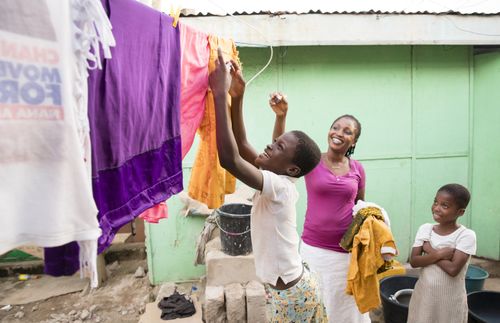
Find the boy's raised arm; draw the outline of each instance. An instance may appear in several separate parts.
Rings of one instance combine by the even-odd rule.
[[[227,170],[242,182],[255,189],[262,190],[263,180],[262,173],[256,167],[249,163],[240,156],[237,144],[232,131],[230,121],[228,115],[227,96],[231,83],[231,76],[225,63],[221,49],[219,47],[215,70],[209,76],[209,82],[214,98],[216,117],[216,142],[221,166]]]
[[[242,109],[244,92],[246,84],[242,76],[241,70],[239,66],[235,61],[231,61],[231,73],[232,79],[229,91],[231,98],[231,117],[233,133],[241,156],[248,162],[255,166],[255,159],[257,158],[258,154],[248,141],[246,135],[246,131],[243,118],[243,113]]]

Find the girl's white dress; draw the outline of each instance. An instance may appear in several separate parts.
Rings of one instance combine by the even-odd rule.
[[[435,322],[444,323],[448,322],[453,323],[467,323],[468,306],[467,305],[467,296],[465,286],[465,277],[468,265],[468,261],[458,275],[453,277],[448,274],[435,264],[430,265],[422,268],[420,275],[415,287],[409,304],[408,323],[424,323]],[[417,247],[422,246],[425,241],[429,241],[434,250],[446,247],[452,247],[470,255],[474,255],[476,251],[476,237],[474,231],[468,229],[462,225],[452,233],[446,236],[442,236],[433,231],[434,224],[423,224],[418,230],[413,247]]]

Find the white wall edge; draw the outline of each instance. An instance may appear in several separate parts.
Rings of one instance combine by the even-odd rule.
[[[346,45],[477,45],[484,44],[491,45],[500,44],[500,15],[483,16],[477,15],[435,15],[379,14],[310,14],[300,15],[288,14],[277,16],[264,15],[214,16],[192,17],[182,17],[181,22],[207,33],[227,38],[231,38],[241,46],[250,46],[254,45],[267,46]]]

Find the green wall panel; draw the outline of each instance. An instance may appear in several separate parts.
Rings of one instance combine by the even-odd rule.
[[[468,157],[451,157],[449,158],[440,158],[420,159],[416,160],[416,167],[414,179],[415,195],[415,206],[412,224],[412,240],[415,236],[416,232],[421,224],[425,223],[434,222],[432,216],[431,207],[437,190],[442,186],[449,183],[457,183],[469,187],[468,182]],[[467,210],[466,214],[460,218],[459,222],[469,227],[468,220],[470,210]]]
[[[391,226],[399,252],[398,260],[402,261],[406,261],[409,254],[411,231],[411,159],[392,159],[390,160],[374,160],[360,161],[363,163],[367,177],[366,200],[374,202],[384,207],[389,215]]]
[[[327,136],[328,130],[335,118],[343,114],[351,114],[357,117],[362,125],[362,134],[358,144],[357,157],[382,157],[408,155],[411,151],[411,114],[411,71],[409,47],[334,47],[328,46],[306,50],[299,47],[290,47],[283,59],[283,88],[290,97],[289,129],[297,128],[305,129],[318,143],[324,152],[327,147]],[[399,136],[391,136],[395,132]]]
[[[416,46],[414,50],[414,63],[413,90],[416,132],[416,155],[463,154],[468,152],[469,138],[469,56],[470,48],[463,46]]]
[[[500,259],[500,134],[500,53],[477,55],[474,60],[475,69],[474,76],[474,119],[472,189],[472,206],[473,216],[471,220],[472,229],[476,231],[478,242],[478,254],[489,258]]]
[[[179,199],[174,196],[167,201],[169,218],[160,220],[158,224],[146,224],[146,246],[150,281],[154,284],[167,281],[182,281],[186,280],[197,279],[205,274],[205,266],[194,266],[196,241],[204,225],[205,218],[196,216],[184,216],[183,205]],[[183,169],[184,175],[184,186],[186,189],[190,176],[190,167]],[[193,154],[195,149],[189,154]]]

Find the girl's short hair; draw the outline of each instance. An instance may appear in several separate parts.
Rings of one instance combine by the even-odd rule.
[[[451,195],[459,207],[464,209],[467,207],[471,197],[470,193],[467,188],[459,184],[446,184],[439,189],[438,192],[445,192]]]

